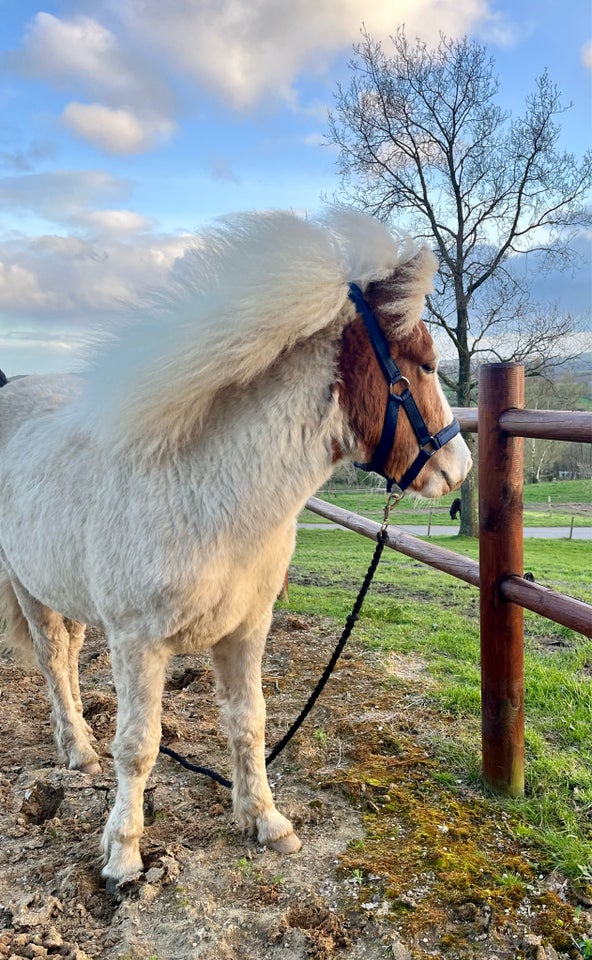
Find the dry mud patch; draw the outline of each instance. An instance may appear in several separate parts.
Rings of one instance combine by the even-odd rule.
[[[293,821],[304,843],[302,852],[287,859],[241,836],[233,823],[229,792],[160,756],[145,793],[144,876],[112,897],[101,885],[98,857],[99,840],[115,789],[109,747],[114,731],[115,702],[108,655],[101,634],[91,630],[81,656],[81,680],[85,710],[103,760],[103,775],[91,777],[57,765],[43,680],[25,674],[7,659],[0,662],[0,958],[63,957],[72,960],[186,960],[274,960],[454,957],[545,960],[578,955],[571,938],[592,932],[587,902],[580,903],[574,927],[575,896],[561,877],[536,877],[527,855],[514,840],[511,822],[504,822],[469,786],[437,787],[438,759],[430,743],[430,731],[442,732],[443,719],[421,706],[421,690],[429,681],[421,662],[382,658],[353,641],[306,725],[268,772],[278,805]],[[264,668],[264,686],[268,707],[268,743],[277,742],[299,711],[329,657],[335,640],[334,627],[322,621],[306,622],[281,610],[275,617]],[[186,657],[172,662],[164,698],[163,742],[195,762],[228,773],[226,746],[212,692],[212,677],[207,659]],[[494,852],[497,864],[523,874],[527,888],[501,895],[488,887],[487,861]]]

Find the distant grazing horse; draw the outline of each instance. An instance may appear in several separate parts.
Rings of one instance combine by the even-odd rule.
[[[446,432],[452,414],[438,382],[436,350],[420,316],[436,265],[434,256],[362,214],[333,210],[319,222],[280,212],[235,216],[201,237],[177,264],[168,287],[107,338],[82,375],[16,379],[0,389],[0,585],[8,644],[34,653],[48,684],[58,750],[68,766],[93,775],[101,769],[82,714],[77,662],[86,622],[101,626],[108,640],[118,700],[117,731],[112,748],[119,789],[103,835],[104,876],[111,887],[141,871],[142,794],[159,749],[161,700],[167,663],[173,654],[211,649],[218,695],[232,753],[234,813],[240,826],[257,835],[259,843],[290,853],[301,847],[290,822],[276,810],[266,778],[264,755],[264,704],[259,670],[272,610],[294,547],[296,517],[306,501],[343,459],[372,461],[380,444],[387,399],[409,386],[430,433]],[[457,487],[471,466],[468,448],[454,430],[410,485],[426,497],[438,497]],[[408,416],[403,412],[379,467],[386,477],[399,478],[416,459],[418,444]],[[405,379],[388,388],[360,312],[373,311],[386,345]],[[349,283],[357,284],[358,300],[352,301]]]
[[[449,514],[452,520],[456,520],[458,516],[460,518],[462,509],[461,502],[461,498],[455,498],[453,501],[449,511]]]

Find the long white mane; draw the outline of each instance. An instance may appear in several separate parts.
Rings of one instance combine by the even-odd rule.
[[[286,212],[242,214],[222,219],[215,228],[196,238],[195,244],[175,265],[168,288],[151,297],[150,305],[136,307],[131,318],[100,347],[83,377],[83,405],[85,418],[110,439],[147,443],[163,436],[175,444],[189,428],[194,436],[217,392],[223,387],[247,383],[262,373],[288,348],[335,322],[347,301],[350,280],[365,288],[370,282],[385,279],[419,252],[410,237],[393,236],[383,224],[359,212],[333,208],[320,220],[306,220]],[[405,274],[396,301],[402,329],[417,322],[425,294],[430,290],[434,259],[429,255],[427,264]]]

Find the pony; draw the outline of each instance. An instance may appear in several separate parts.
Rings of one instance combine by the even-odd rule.
[[[87,622],[101,627],[109,645],[118,704],[116,734],[111,748],[117,780],[117,795],[102,835],[102,874],[110,889],[141,873],[142,794],[159,749],[161,700],[168,659],[183,652],[211,651],[217,696],[231,749],[234,819],[262,845],[290,854],[302,846],[290,822],[276,808],[266,777],[264,747],[265,706],[261,686],[261,662],[272,613],[295,543],[296,518],[306,501],[342,460],[369,461],[378,445],[389,392],[360,314],[347,291],[354,281],[375,314],[388,347],[432,434],[451,423],[451,411],[437,379],[437,351],[420,315],[438,263],[431,252],[362,213],[336,209],[309,221],[282,211],[237,215],[218,222],[177,262],[165,287],[136,306],[128,319],[94,345],[94,354],[78,374],[16,378],[0,389],[0,581],[7,646],[34,657],[47,682],[60,760],[91,776],[101,770],[80,698],[77,661]],[[410,486],[424,497],[438,497],[459,486],[472,465],[468,449],[459,434],[435,452]],[[384,467],[385,476],[396,477],[414,460],[419,446],[408,418],[402,413]]]
[[[458,516],[460,519],[462,508],[461,499],[457,497],[453,501],[449,511],[450,519],[455,520]]]

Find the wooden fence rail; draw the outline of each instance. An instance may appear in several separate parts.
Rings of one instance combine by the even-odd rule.
[[[592,443],[592,416],[589,412],[572,411],[509,409],[502,413],[499,419],[499,425],[508,435],[532,438]],[[453,412],[465,432],[478,432],[478,408],[453,408]]]
[[[490,785],[504,794],[519,795],[524,791],[524,714],[523,607],[588,636],[592,636],[592,606],[523,579],[522,436],[592,443],[592,414],[577,412],[523,410],[524,370],[522,364],[488,364],[481,369],[479,409],[457,407],[454,411],[464,431],[479,433],[479,563],[389,526],[386,544],[391,548],[480,588],[482,732],[483,776]],[[309,510],[375,541],[380,524],[314,497],[306,503]]]
[[[531,611],[587,636],[592,636],[592,608],[581,600],[560,593],[536,583],[511,575],[499,585],[503,599],[517,603]],[[478,562],[447,549],[421,539],[400,529],[391,523],[388,529],[386,544],[390,548],[479,588],[480,584],[480,574]],[[311,497],[306,504],[307,509],[328,520],[375,541],[380,527],[379,523],[337,506],[317,497]]]

